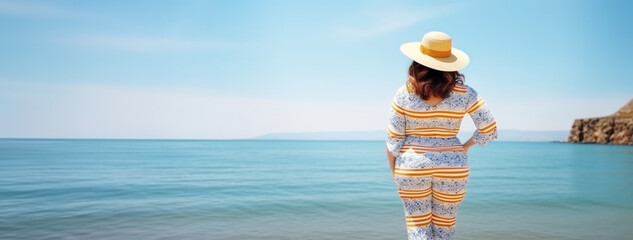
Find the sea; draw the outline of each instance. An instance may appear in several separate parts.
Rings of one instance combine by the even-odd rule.
[[[403,207],[391,177],[383,141],[201,140],[80,140],[58,139],[0,139],[0,239],[265,239],[319,239],[399,240],[407,238]],[[485,146],[474,146],[469,151],[470,175],[465,197],[458,210],[455,239],[511,240],[516,239],[633,239],[633,146],[578,144],[554,142],[524,142],[494,141]]]

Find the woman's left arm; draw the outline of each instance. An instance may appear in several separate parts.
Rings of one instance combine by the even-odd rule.
[[[479,145],[484,146],[493,140],[498,138],[497,126],[495,118],[492,113],[489,107],[482,97],[473,88],[469,87],[469,92],[470,96],[468,108],[466,111],[469,114],[475,125],[476,129],[471,138],[465,145],[464,147],[467,148],[475,144]]]

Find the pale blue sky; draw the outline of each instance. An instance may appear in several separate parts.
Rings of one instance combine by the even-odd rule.
[[[633,97],[633,82],[626,71],[633,66],[633,18],[629,13],[633,4],[624,1],[248,1],[0,1],[0,137],[177,138],[242,138],[277,132],[383,130],[385,126],[386,112],[394,92],[405,80],[410,60],[399,52],[400,43],[420,40],[425,32],[436,30],[452,35],[454,46],[468,53],[472,62],[463,71],[467,83],[479,91],[494,112],[500,129],[543,130],[568,130],[574,118],[600,116],[612,113]],[[471,119],[465,118],[463,130],[473,130]]]

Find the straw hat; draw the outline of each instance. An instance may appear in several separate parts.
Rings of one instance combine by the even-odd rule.
[[[400,50],[407,56],[416,62],[431,68],[442,71],[456,71],[465,67],[469,62],[469,57],[462,51],[452,47],[452,39],[448,34],[436,31],[431,31],[424,35],[421,42],[408,42],[401,45]]]

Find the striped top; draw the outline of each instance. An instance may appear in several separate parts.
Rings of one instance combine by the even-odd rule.
[[[495,119],[486,103],[473,88],[465,84],[456,84],[449,96],[433,107],[428,105],[419,97],[407,83],[398,89],[394,97],[388,114],[387,135],[386,145],[388,150],[395,156],[405,153],[423,153],[427,151],[459,151],[463,149],[462,144],[457,137],[463,118],[467,112],[474,122],[477,129],[473,135],[473,139],[476,144],[483,146],[497,137],[497,127]]]

